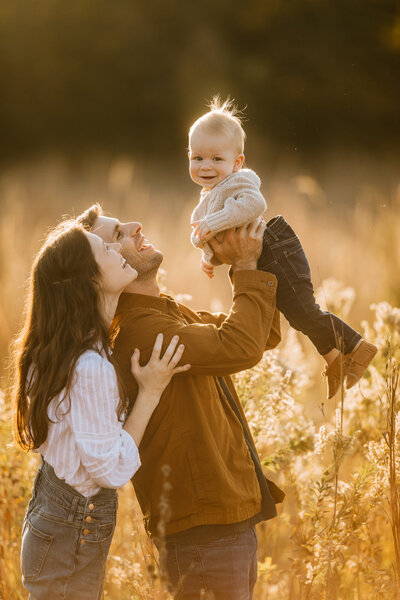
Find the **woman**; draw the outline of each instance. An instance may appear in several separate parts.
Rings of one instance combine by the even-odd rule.
[[[70,221],[62,224],[49,235],[33,265],[25,324],[17,344],[17,363],[15,391],[15,438],[22,448],[39,452],[42,456],[23,526],[21,557],[23,584],[30,593],[30,599],[50,599],[96,600],[102,597],[106,560],[115,526],[117,503],[117,488],[125,484],[140,466],[138,447],[147,424],[173,374],[188,370],[191,366],[176,367],[184,350],[174,337],[161,359],[162,335],[158,336],[150,359],[146,366],[140,367],[138,349],[132,356],[132,374],[138,380],[139,392],[133,407],[129,406],[112,364],[108,333],[120,293],[138,274],[119,254],[120,244],[106,244],[97,236]]]

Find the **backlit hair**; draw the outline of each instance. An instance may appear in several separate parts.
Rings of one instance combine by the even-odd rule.
[[[198,131],[215,133],[224,135],[231,139],[237,150],[240,154],[244,152],[244,143],[246,139],[246,135],[242,126],[242,114],[236,106],[233,100],[227,99],[223,102],[219,95],[215,95],[212,99],[209,105],[209,111],[196,120],[190,128],[189,133],[189,143],[194,132]]]
[[[96,261],[84,228],[73,219],[62,223],[51,231],[35,259],[31,273],[29,290],[25,306],[25,323],[14,346],[15,366],[13,391],[14,411],[14,433],[16,441],[25,450],[39,448],[46,440],[49,426],[48,407],[53,398],[60,396],[57,407],[63,415],[70,410],[69,393],[76,363],[82,353],[91,349],[97,351],[102,348],[111,362],[113,361],[109,346],[109,329],[101,313],[99,302],[101,292],[100,283],[100,268]],[[117,411],[119,418],[128,406],[120,386],[120,402]]]
[[[75,219],[75,222],[85,228],[86,230],[91,231],[97,218],[103,214],[103,210],[100,204],[96,203],[90,207]]]

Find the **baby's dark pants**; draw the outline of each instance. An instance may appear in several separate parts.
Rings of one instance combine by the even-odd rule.
[[[283,217],[279,215],[268,222],[264,235],[262,252],[258,262],[258,269],[275,274],[278,282],[276,301],[277,307],[283,314],[293,328],[305,334],[315,346],[320,354],[324,355],[334,348],[337,348],[346,354],[351,352],[361,338],[360,334],[337,316],[322,310],[315,300],[309,264],[299,239],[294,231]]]

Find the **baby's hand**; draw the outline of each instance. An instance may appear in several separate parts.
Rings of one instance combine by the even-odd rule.
[[[206,274],[209,278],[213,278],[214,276],[214,268],[206,263],[203,259],[201,262],[201,268]]]
[[[203,239],[211,233],[205,219],[200,219],[202,220],[195,221],[191,223],[192,227],[196,228],[195,229],[194,233],[200,241],[201,240]]]

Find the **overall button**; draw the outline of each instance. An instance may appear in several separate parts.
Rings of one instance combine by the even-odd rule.
[[[267,283],[268,286],[274,286],[274,282],[272,280],[268,280]]]
[[[93,510],[94,509],[94,505],[95,504],[91,503],[88,508],[90,509],[88,510]]]
[[[92,521],[92,517],[91,516],[87,516],[85,519],[86,522],[90,522]]]
[[[85,529],[83,532],[84,535],[86,535],[90,533],[90,530],[89,529]]]

